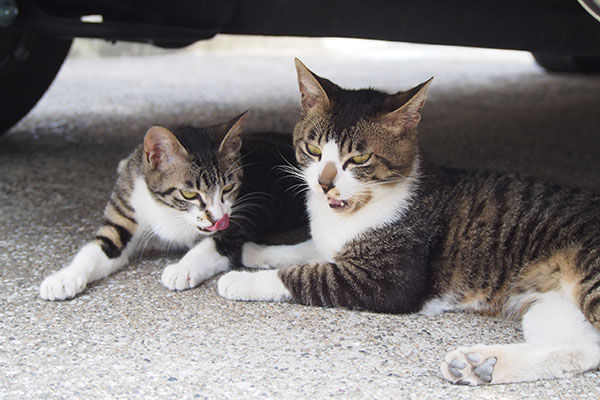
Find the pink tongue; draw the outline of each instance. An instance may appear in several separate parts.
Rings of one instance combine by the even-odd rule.
[[[229,218],[228,214],[224,214],[222,218],[219,220],[213,225],[207,228],[205,228],[209,231],[221,231],[227,229],[227,228],[229,224]]]

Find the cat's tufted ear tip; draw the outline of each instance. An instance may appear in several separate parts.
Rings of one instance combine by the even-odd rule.
[[[296,57],[294,59],[295,66],[298,73],[301,71],[299,70],[307,70],[308,72],[308,69],[302,61]]]
[[[400,132],[404,132],[407,128],[411,129],[417,126],[421,119],[421,111],[426,101],[428,88],[434,78],[433,77],[407,91],[388,96],[387,105],[394,110],[378,118],[379,122]]]
[[[419,86],[421,87],[420,90],[424,89],[427,90],[429,86],[432,82],[434,78],[434,76],[431,77],[420,85]]]
[[[325,84],[334,87],[334,85],[326,79],[320,78],[307,68],[299,59],[295,58],[296,69],[299,88],[301,95],[301,105],[304,111],[306,112],[317,109],[321,111],[328,109],[330,104],[328,95],[322,84]]]
[[[246,110],[229,121],[222,125],[226,130],[225,134],[219,146],[219,152],[233,153],[238,152],[241,148],[242,142],[241,138],[241,134],[243,130],[243,123],[248,114],[248,110]]]
[[[248,109],[247,109],[232,119],[237,121],[236,122],[236,123],[240,122],[241,124],[245,120],[250,110]]]

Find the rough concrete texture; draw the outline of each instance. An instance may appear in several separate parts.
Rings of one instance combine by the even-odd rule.
[[[423,148],[443,165],[521,170],[565,184],[600,192],[600,77],[546,74],[524,53],[375,43],[330,41],[289,48],[287,42],[245,50],[180,53],[139,58],[70,59],[49,91],[28,117],[0,139],[0,397],[4,399],[41,398],[221,398],[225,399],[352,398],[594,399],[600,397],[599,372],[589,372],[570,379],[476,388],[450,385],[442,379],[438,366],[444,354],[458,346],[479,343],[511,343],[523,339],[518,323],[455,312],[438,316],[390,315],[306,307],[290,304],[231,302],[217,296],[215,279],[193,290],[172,293],[160,284],[161,270],[180,255],[148,252],[117,273],[94,284],[71,302],[46,302],[37,297],[41,279],[66,264],[96,229],[115,177],[117,162],[139,142],[150,124],[210,123],[224,120],[250,107],[247,130],[291,130],[300,108],[292,56],[299,56],[310,69],[344,86],[354,88],[372,86],[392,91],[409,88],[435,75],[421,126]]]

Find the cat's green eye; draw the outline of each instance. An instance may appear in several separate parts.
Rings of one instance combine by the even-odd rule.
[[[181,190],[180,192],[183,197],[188,200],[192,200],[198,197],[198,193],[190,190]]]
[[[311,155],[317,157],[321,156],[322,152],[320,148],[311,144],[307,143],[306,146],[307,152]]]
[[[351,159],[352,163],[359,165],[362,164],[366,163],[371,157],[371,153],[367,154],[366,154],[354,156]]]
[[[234,187],[234,184],[228,184],[222,189],[222,193],[224,194],[228,193],[232,191]]]

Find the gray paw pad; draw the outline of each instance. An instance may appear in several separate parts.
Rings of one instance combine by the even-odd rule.
[[[466,355],[467,360],[470,362],[474,364],[478,364],[481,360],[481,356],[478,354],[474,353],[470,353]]]
[[[491,382],[494,365],[496,364],[497,360],[495,357],[490,357],[476,367],[475,367],[473,371],[482,381],[487,383]]]
[[[442,363],[442,372],[447,379],[455,384],[468,385],[475,385],[491,383],[493,379],[494,368],[497,363],[497,357],[487,357],[475,351],[470,352],[466,349],[461,350],[456,350],[450,353],[446,357],[446,361]]]

